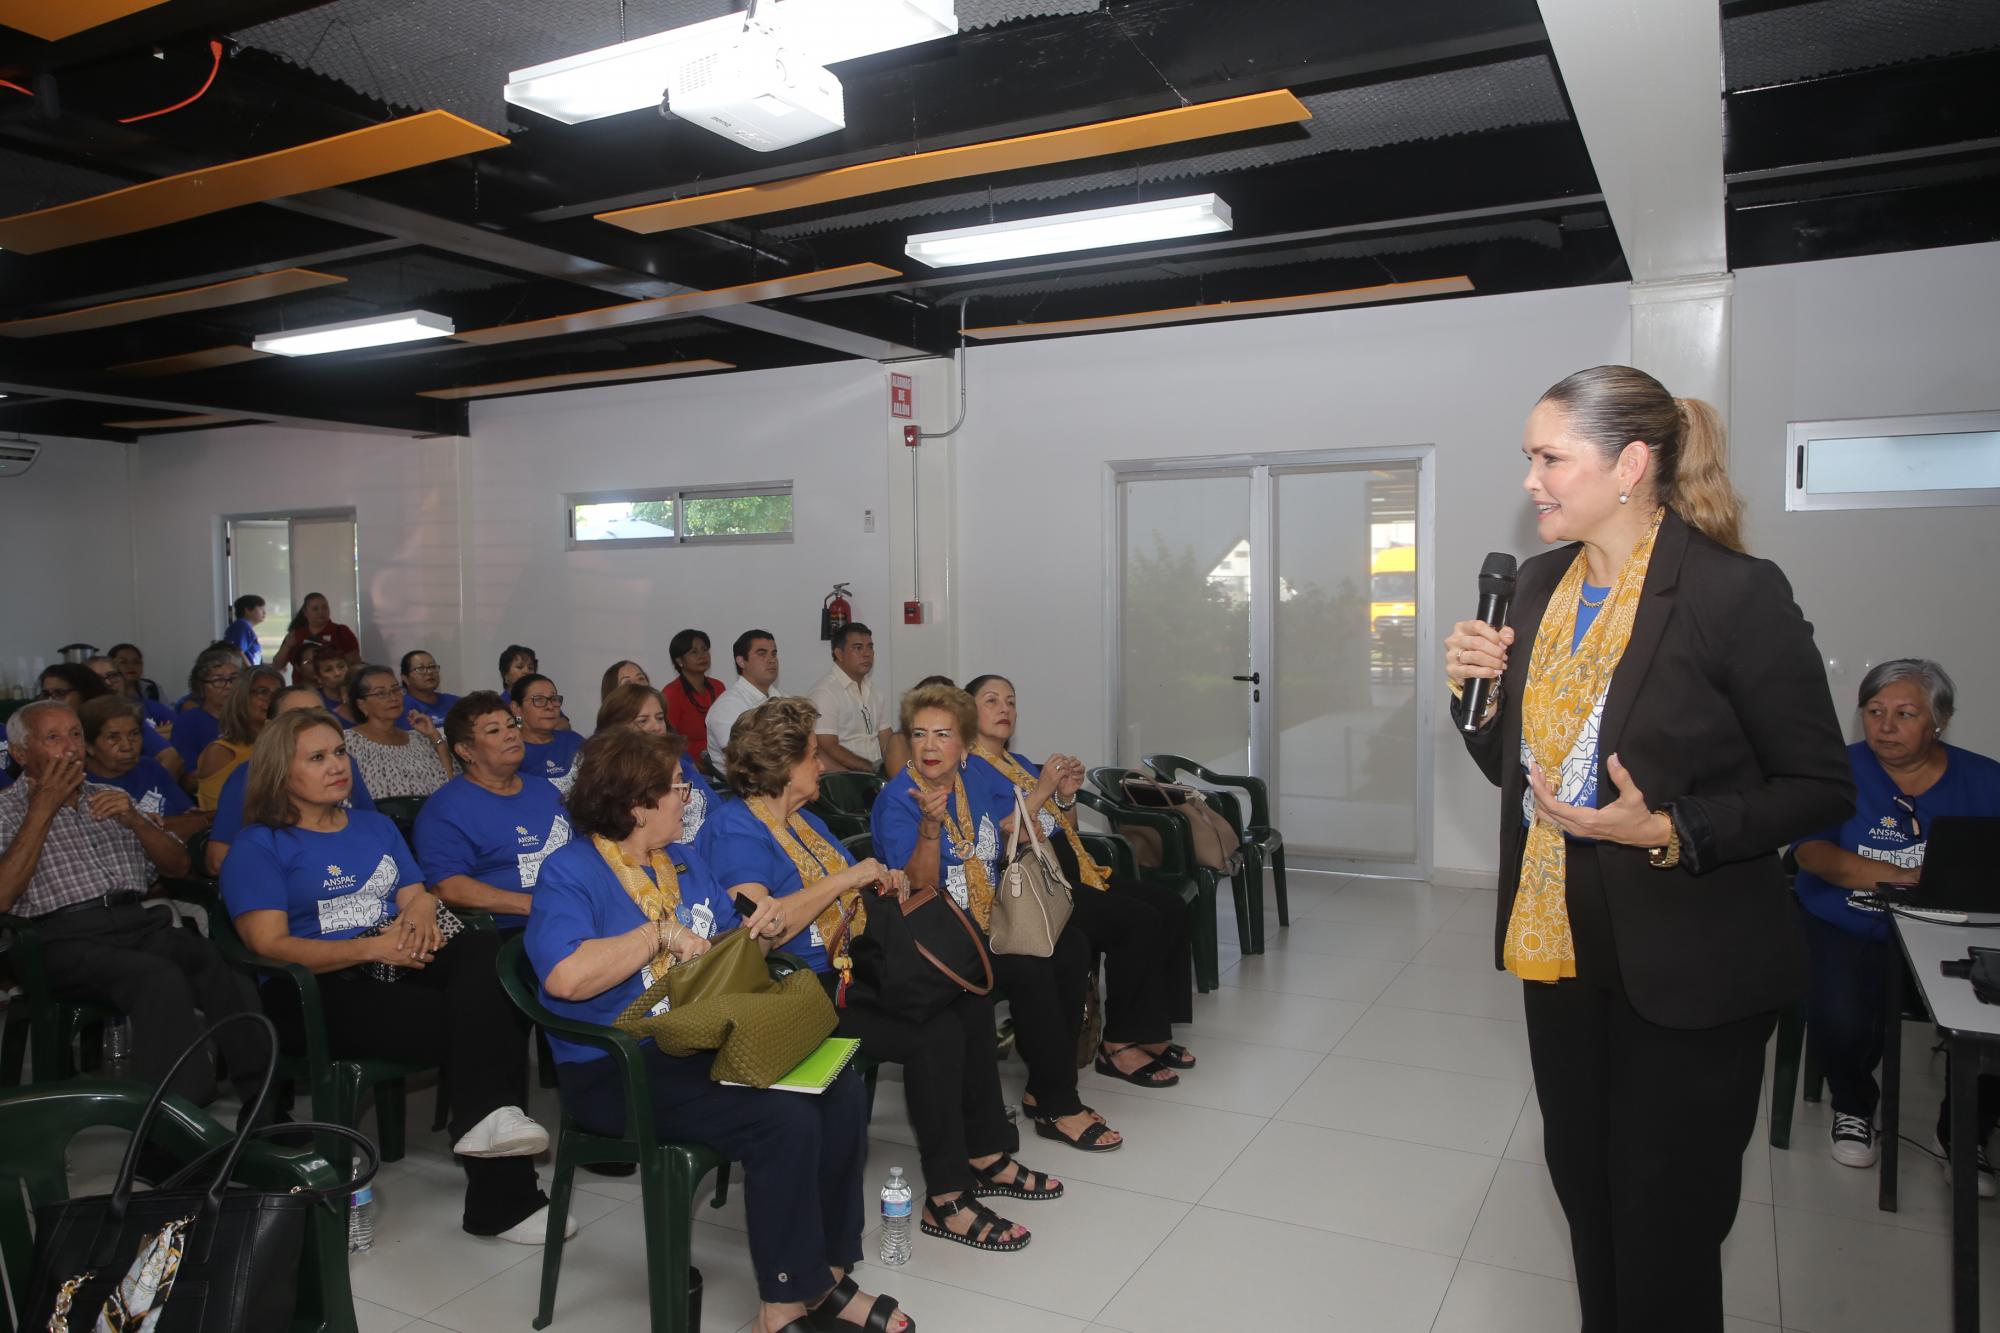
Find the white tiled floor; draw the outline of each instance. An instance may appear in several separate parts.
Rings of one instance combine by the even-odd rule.
[[[1064,1201],[1008,1208],[1036,1237],[1020,1255],[989,1255],[918,1236],[913,1262],[898,1271],[864,1264],[863,1285],[897,1294],[927,1333],[1208,1333],[1219,1328],[1334,1329],[1373,1333],[1547,1333],[1577,1326],[1565,1227],[1547,1180],[1515,983],[1490,972],[1491,893],[1293,872],[1294,926],[1267,921],[1267,954],[1242,960],[1226,950],[1222,990],[1196,1000],[1196,1023],[1182,1035],[1202,1059],[1178,1089],[1151,1093],[1084,1073],[1085,1098],[1129,1136],[1123,1151],[1090,1157],[1028,1135],[1022,1157],[1068,1182]],[[1798,1106],[1791,1151],[1770,1151],[1764,1115],[1745,1161],[1744,1203],[1724,1255],[1729,1333],[1927,1333],[1948,1328],[1948,1197],[1932,1161],[1905,1147],[1901,1213],[1874,1209],[1875,1174],[1838,1167],[1825,1152],[1825,1105]],[[429,1095],[411,1097],[411,1156],[383,1172],[378,1243],[351,1267],[363,1333],[443,1329],[482,1333],[529,1327],[540,1277],[540,1251],[466,1237],[458,1229],[459,1184],[441,1136],[428,1134]],[[566,1249],[554,1333],[624,1333],[646,1326],[641,1226],[634,1184],[584,1175],[576,1199],[581,1232]],[[704,1326],[713,1333],[748,1328],[754,1301],[738,1190],[725,1211],[702,1210],[693,1248],[706,1285]],[[894,1071],[885,1071],[871,1132],[868,1184],[916,1158]],[[1906,1126],[1925,1134],[1939,1086],[1922,1032],[1906,1027]],[[2000,1329],[2000,1208],[1982,1208],[1987,1327]],[[1018,1099],[1023,1067],[1009,1061],[1003,1082]]]

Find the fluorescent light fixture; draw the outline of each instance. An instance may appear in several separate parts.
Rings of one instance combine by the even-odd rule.
[[[262,335],[254,338],[252,346],[257,351],[289,356],[307,356],[451,336],[454,332],[454,323],[447,317],[420,310],[372,317]]]
[[[745,30],[744,16],[738,12],[512,72],[503,92],[506,101],[565,123],[578,123],[661,105],[671,73],[697,54],[726,47]],[[952,0],[764,0],[757,18],[783,38],[785,45],[819,66],[955,34],[959,30]]]
[[[1231,230],[1233,223],[1228,204],[1210,193],[909,236],[904,252],[912,258],[932,267],[944,267],[1116,246]]]

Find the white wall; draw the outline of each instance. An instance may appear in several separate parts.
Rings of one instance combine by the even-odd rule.
[[[733,680],[730,643],[752,626],[772,630],[780,648],[782,689],[803,694],[831,664],[818,632],[821,601],[836,581],[851,583],[856,616],[877,632],[879,675],[889,680],[893,620],[888,594],[888,405],[884,370],[873,363],[848,363],[534,396],[475,405],[470,442],[463,447],[468,674],[488,687],[500,648],[515,641],[537,648],[542,667],[573,702],[566,711],[583,727],[595,714],[600,673],[620,657],[639,660],[662,685],[672,676],[667,650],[672,634],[690,625],[708,632],[714,644],[714,675]],[[792,543],[573,552],[564,550],[564,493],[771,480],[793,481],[795,534]],[[876,513],[876,532],[863,532],[863,513]]]
[[[1788,421],[2000,410],[2000,243],[1741,271],[1737,274],[1732,475],[1749,504],[1748,539],[1754,552],[1776,560],[1789,576],[1824,656],[1839,664],[1828,672],[1838,707],[1847,712],[1869,664],[1894,657],[1925,656],[1941,661],[1959,686],[1960,712],[1949,739],[1988,754],[2000,754],[2000,590],[2000,514],[1990,507],[1788,513],[1782,507]]]
[[[140,645],[147,651],[149,670],[164,688],[183,679],[193,656],[223,628],[227,586],[222,579],[222,516],[332,508],[355,510],[361,569],[361,646],[366,661],[393,663],[400,653],[419,646],[433,652],[452,679],[460,665],[460,580],[453,440],[403,440],[372,435],[263,427],[189,433],[146,441],[131,448]]]
[[[1473,577],[1488,549],[1534,550],[1521,483],[1521,424],[1540,391],[1572,370],[1628,356],[1627,289],[1616,285],[978,348],[970,355],[971,414],[955,442],[959,505],[959,662],[965,672],[1008,673],[1021,695],[1027,750],[1069,749],[1102,763],[1110,702],[1105,685],[1106,574],[1102,531],[1109,460],[1435,444],[1437,604],[1430,609],[1439,634],[1474,609]],[[1433,737],[1435,806],[1434,861],[1442,869],[1492,866],[1493,790],[1470,764],[1440,707]]]
[[[0,627],[0,678],[35,691],[36,681],[18,679],[32,673],[35,656],[59,662],[61,645],[89,641],[102,649],[134,637],[133,547],[128,520],[130,505],[124,444],[56,437],[36,437],[43,449],[26,474],[0,480],[0,539],[8,571]]]

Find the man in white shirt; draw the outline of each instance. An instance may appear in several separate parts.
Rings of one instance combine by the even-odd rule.
[[[815,738],[826,770],[874,773],[886,754],[894,759],[899,738],[892,718],[872,680],[875,653],[870,629],[861,623],[850,623],[834,632],[831,646],[832,666],[807,694],[819,713]]]
[[[767,630],[751,629],[738,636],[732,649],[738,678],[711,706],[705,719],[708,741],[707,753],[719,772],[726,772],[725,751],[732,726],[738,717],[772,697],[777,697],[776,684],[779,672],[779,657],[774,636]]]

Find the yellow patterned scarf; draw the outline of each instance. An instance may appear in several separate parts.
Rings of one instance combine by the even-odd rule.
[[[850,862],[843,849],[829,842],[797,812],[782,822],[765,798],[749,797],[745,804],[770,833],[777,845],[790,859],[800,875],[802,892],[836,869],[847,867]],[[839,896],[823,910],[816,920],[823,944],[830,946],[835,943],[845,901],[854,904],[853,919],[848,939],[864,932],[868,915],[860,891],[850,891]]]
[[[1663,514],[1661,509],[1627,559],[1603,605],[1574,651],[1569,650],[1587,568],[1586,552],[1580,551],[1551,596],[1536,636],[1522,698],[1522,744],[1559,793],[1563,767],[1606,692],[1631,635],[1647,570]],[[1576,955],[1566,904],[1566,839],[1558,827],[1538,817],[1531,819],[1503,951],[1506,969],[1525,980],[1551,982],[1576,975]]]
[[[977,855],[977,825],[972,815],[962,773],[954,774],[953,798],[947,807],[945,830],[950,837],[954,855],[965,869],[968,895],[968,910],[983,931],[989,927],[994,890],[985,863]],[[911,762],[905,768],[920,791],[927,787]]]
[[[1092,859],[1081,840],[1074,810],[1062,810],[1051,797],[1043,806],[1054,818],[1063,831],[1077,861],[1080,876],[1087,886],[1102,891],[1109,888],[1110,873]],[[1023,793],[1031,792],[1038,781],[1011,753],[1002,749],[995,751],[981,749],[977,753],[1011,781]]]
[[[613,841],[601,835],[592,834],[592,844],[617,878],[622,888],[650,921],[679,921],[678,910],[681,901],[677,873],[671,861],[658,849],[651,854],[650,864],[654,877],[650,879],[641,865],[630,857]],[[671,952],[662,948],[652,961],[652,976],[656,979],[664,975],[674,962]]]

